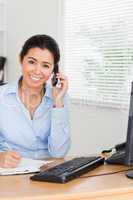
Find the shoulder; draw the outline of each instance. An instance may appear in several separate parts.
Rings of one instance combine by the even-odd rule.
[[[4,94],[16,93],[16,83],[10,83],[2,85],[0,87],[0,94],[4,92]]]
[[[3,84],[5,85],[0,85],[0,93],[1,95],[4,91],[4,93],[8,90],[9,86],[9,84]]]
[[[1,106],[3,102],[4,104],[4,106],[6,101],[6,104],[10,104],[15,98],[16,100],[17,85],[15,81],[14,83],[10,83],[0,86],[0,100]]]

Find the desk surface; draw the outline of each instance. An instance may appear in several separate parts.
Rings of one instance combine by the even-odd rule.
[[[87,200],[124,200],[129,199],[127,200],[133,199],[133,181],[125,177],[125,172],[121,172],[116,174],[100,176],[85,178],[78,178],[72,181],[65,184],[61,184],[41,182],[36,182],[29,179],[30,175],[5,176],[0,176],[0,200],[54,200],[80,200],[78,199]],[[84,175],[84,176],[104,173],[117,171],[122,170],[127,168],[123,166],[119,166],[103,165],[92,171]]]

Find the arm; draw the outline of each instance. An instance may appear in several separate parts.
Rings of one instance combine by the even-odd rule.
[[[71,141],[70,140],[70,126],[69,122],[68,105],[67,101],[65,98],[65,102],[63,107],[57,108],[59,107],[52,108],[51,119],[51,130],[50,135],[48,138],[48,146],[49,154],[53,157],[63,157],[67,152],[69,150]]]
[[[4,137],[2,133],[2,130],[0,130],[0,167],[16,167],[18,164],[21,158],[20,154],[12,150],[12,149]],[[0,102],[4,101],[4,95],[3,95],[6,89],[6,86],[2,86],[1,88],[0,86]],[[0,128],[2,127],[1,120],[0,121]],[[1,117],[2,119],[2,116]]]
[[[6,141],[0,136],[0,167],[6,168],[9,167],[16,167],[20,161],[21,158],[20,154],[19,154],[16,152],[11,150],[11,149]]]

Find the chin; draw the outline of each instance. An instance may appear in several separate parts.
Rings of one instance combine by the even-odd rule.
[[[33,82],[30,81],[28,85],[29,85],[29,87],[33,88],[37,88],[41,87],[46,83],[44,82],[35,82],[31,81]]]

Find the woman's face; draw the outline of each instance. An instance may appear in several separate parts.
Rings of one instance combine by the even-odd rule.
[[[23,83],[25,83],[28,87],[33,88],[37,88],[42,87],[43,84],[48,80],[52,73],[54,66],[54,58],[52,53],[47,49],[43,49],[43,50],[37,47],[38,48],[33,48],[29,49],[28,53],[26,54],[21,62],[22,67]]]

